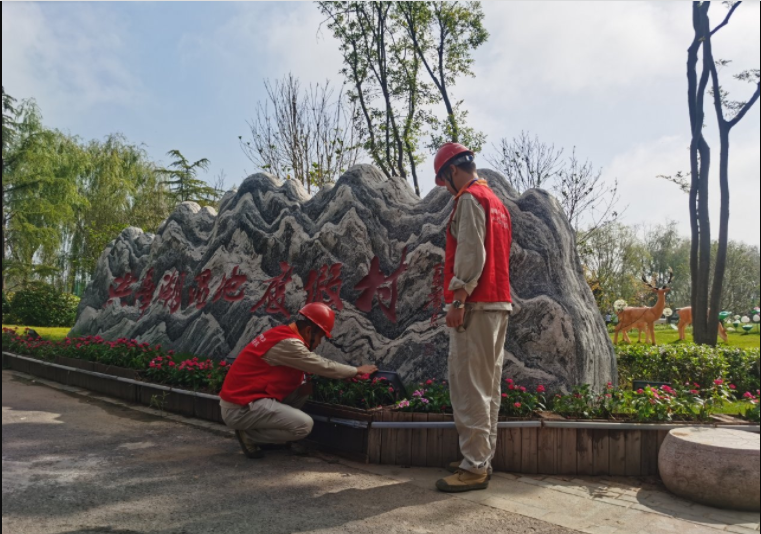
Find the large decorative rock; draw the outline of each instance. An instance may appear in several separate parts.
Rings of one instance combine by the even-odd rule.
[[[441,277],[437,266],[444,261],[445,229],[452,207],[452,197],[441,187],[419,200],[404,179],[386,177],[372,166],[357,165],[312,198],[294,180],[281,183],[267,174],[252,175],[220,201],[219,212],[183,202],[153,235],[128,227],[105,249],[79,307],[75,334],[99,334],[107,338],[132,337],[177,350],[215,358],[233,358],[256,334],[289,318],[312,296],[342,305],[332,343],[324,343],[318,351],[325,356],[353,364],[374,362],[384,369],[398,371],[408,380],[446,376],[448,335],[440,305]],[[479,172],[508,207],[513,217],[514,240],[511,263],[512,287],[515,302],[506,347],[505,373],[526,385],[542,384],[564,390],[585,382],[599,388],[617,377],[614,351],[575,252],[574,234],[558,203],[544,191],[532,190],[519,197],[499,174],[486,170]]]
[[[759,448],[760,439],[758,434],[742,431],[724,429],[696,428],[675,429],[670,432],[663,444],[659,454],[659,473],[666,487],[675,494],[696,502],[716,507],[758,512],[761,508]]]

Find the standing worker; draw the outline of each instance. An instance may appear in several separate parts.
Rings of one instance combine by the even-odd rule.
[[[473,151],[458,143],[446,143],[438,151],[434,160],[437,185],[445,187],[455,198],[453,211],[447,226],[444,293],[448,308],[446,322],[450,330],[449,376],[452,405],[463,461],[450,464],[449,470],[455,474],[436,482],[437,489],[446,492],[462,492],[487,488],[492,469],[491,463],[496,451],[498,420],[501,398],[501,383],[508,318],[512,310],[509,275],[509,259],[512,237],[510,214],[502,202],[477,174]]]
[[[276,327],[258,336],[244,348],[230,368],[220,393],[222,417],[227,426],[234,430],[246,458],[263,458],[262,446],[291,443],[292,453],[304,453],[305,449],[296,442],[307,437],[313,428],[313,420],[301,410],[310,395],[310,384],[305,383],[305,372],[330,378],[343,379],[376,372],[378,367],[371,365],[355,367],[331,361],[313,353],[324,337],[330,338],[336,316],[330,307],[322,303],[310,303],[301,309],[299,318],[295,323]]]

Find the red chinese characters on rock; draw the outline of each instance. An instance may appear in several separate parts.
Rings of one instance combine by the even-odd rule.
[[[210,269],[205,269],[194,279],[196,286],[189,289],[189,306],[194,306],[198,309],[202,309],[206,305],[210,292],[210,282],[212,277],[212,273]]]
[[[170,313],[173,314],[181,308],[181,295],[186,273],[182,273],[175,271],[172,273],[168,273],[163,276],[161,285],[157,299],[158,302],[163,302],[163,307],[169,307]]]
[[[377,256],[372,259],[369,272],[353,289],[363,291],[355,303],[358,309],[365,312],[371,312],[374,296],[378,295],[378,301],[382,311],[391,322],[397,323],[396,308],[398,297],[398,278],[409,268],[406,263],[407,249],[405,248],[402,254],[400,265],[391,275],[385,276],[380,269],[380,261]]]
[[[141,283],[140,289],[135,293],[135,304],[138,308],[140,312],[140,316],[141,318],[152,302],[154,292],[156,288],[155,284],[153,281],[154,273],[154,269],[150,268],[146,273]]]
[[[265,305],[265,311],[270,314],[279,313],[283,314],[286,318],[290,318],[291,315],[285,307],[285,293],[287,284],[292,281],[293,268],[286,262],[280,262],[281,274],[276,277],[266,281],[268,287],[261,299],[249,311],[254,312]]]
[[[307,296],[306,303],[323,302],[334,307],[339,311],[343,310],[343,305],[340,295],[342,285],[341,272],[343,266],[340,262],[330,266],[324,265],[318,270],[310,270],[306,284]]]
[[[108,288],[109,293],[109,297],[104,306],[104,308],[113,303],[115,299],[120,299],[121,306],[126,306],[127,304],[126,298],[132,294],[132,290],[131,288],[134,283],[138,281],[130,272],[120,277],[115,278],[114,285]]]
[[[434,266],[434,274],[430,293],[428,296],[428,305],[427,307],[433,310],[430,323],[432,327],[438,326],[438,319],[441,312],[444,299],[443,291],[444,291],[444,263],[440,263]]]
[[[220,284],[217,288],[212,299],[212,302],[216,302],[221,298],[228,302],[236,302],[241,300],[245,297],[245,293],[242,287],[248,280],[246,275],[241,273],[239,270],[239,266],[235,266],[232,271],[229,277],[225,274]]]

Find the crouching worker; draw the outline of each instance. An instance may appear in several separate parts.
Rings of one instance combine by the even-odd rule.
[[[245,347],[231,366],[220,393],[222,417],[228,427],[234,430],[245,455],[249,458],[263,458],[262,449],[270,445],[290,444],[292,452],[297,454],[306,452],[302,445],[294,443],[307,437],[313,428],[313,419],[300,409],[309,397],[310,385],[305,383],[305,372],[336,379],[343,379],[376,372],[378,367],[369,365],[357,367],[341,364],[324,358],[313,353],[324,337],[330,338],[335,320],[334,312],[324,303],[311,303],[301,309],[295,323],[274,328],[260,335]]]

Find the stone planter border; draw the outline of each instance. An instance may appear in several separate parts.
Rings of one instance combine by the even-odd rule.
[[[722,422],[703,424],[680,423],[668,424],[560,420],[556,417],[540,420],[502,420],[499,425],[499,449],[493,465],[496,470],[522,474],[608,476],[658,476],[658,454],[669,430],[689,426],[739,429],[759,433],[759,425]],[[321,449],[361,462],[414,467],[442,467],[461,456],[452,415],[398,412],[389,409],[363,410],[308,401],[304,409],[316,422],[309,440]],[[52,363],[3,351],[3,367],[132,402],[204,420],[222,423],[218,396],[137,381],[135,371],[64,358]]]

